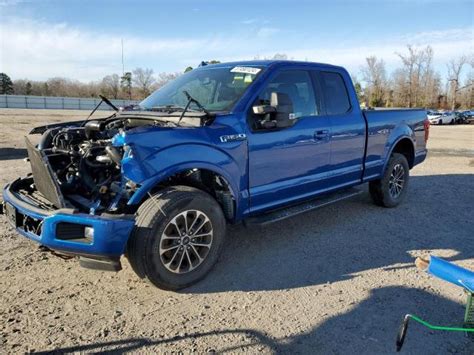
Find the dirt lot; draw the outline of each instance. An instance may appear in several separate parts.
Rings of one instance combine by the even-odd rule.
[[[68,351],[213,352],[318,353],[394,353],[394,342],[399,323],[405,313],[414,313],[436,324],[462,324],[465,296],[461,289],[417,271],[413,264],[413,257],[428,252],[453,260],[465,267],[474,269],[474,125],[432,127],[428,160],[413,170],[407,200],[396,209],[385,209],[374,206],[366,193],[332,206],[263,228],[232,227],[221,259],[209,277],[197,285],[180,293],[167,292],[154,288],[136,277],[125,259],[124,270],[117,274],[81,269],[75,260],[66,261],[40,251],[36,244],[16,235],[4,218],[0,218],[0,353]],[[0,110],[0,186],[29,171],[29,165],[21,160],[26,154],[22,137],[33,126],[47,122],[83,117],[87,112]],[[404,349],[407,354],[474,353],[474,343],[460,333],[430,332],[412,323]]]

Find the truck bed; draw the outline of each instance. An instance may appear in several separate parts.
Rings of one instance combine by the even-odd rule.
[[[425,130],[425,121],[427,117],[426,109],[377,109],[375,110],[363,110],[362,112],[367,123],[367,138],[364,180],[367,181],[378,178],[383,172],[384,165],[387,161],[388,154],[392,153],[389,149],[402,139],[409,139],[415,144],[414,161],[409,162],[411,167],[422,161],[426,155]]]

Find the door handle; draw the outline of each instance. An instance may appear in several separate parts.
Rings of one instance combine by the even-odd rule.
[[[315,139],[319,140],[326,139],[329,137],[329,130],[317,130],[319,131],[315,131],[314,134]]]

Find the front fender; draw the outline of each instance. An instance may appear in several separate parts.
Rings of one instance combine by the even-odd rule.
[[[245,185],[245,167],[240,167],[234,159],[230,155],[225,152],[209,146],[201,144],[188,144],[179,145],[164,149],[155,154],[151,155],[138,163],[143,167],[143,173],[140,175],[143,180],[139,182],[141,186],[133,195],[128,202],[128,205],[135,205],[140,203],[148,192],[160,182],[177,173],[192,169],[204,169],[212,171],[224,177],[230,186],[231,191],[238,205],[240,200],[247,199]],[[125,176],[128,177],[125,169],[124,171]],[[240,206],[236,205],[238,212]]]

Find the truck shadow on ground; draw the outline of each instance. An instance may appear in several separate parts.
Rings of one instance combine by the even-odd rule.
[[[375,269],[380,272],[412,267],[414,259],[410,252],[445,250],[449,260],[462,260],[474,257],[474,241],[472,237],[472,203],[474,199],[472,187],[473,175],[454,175],[414,176],[410,182],[410,190],[405,202],[396,209],[385,209],[372,205],[367,194],[362,194],[350,200],[263,228],[247,228],[238,225],[230,230],[226,247],[220,262],[207,278],[182,293],[210,293],[214,292],[279,290],[309,286],[352,279],[358,273]],[[41,353],[96,352],[123,353],[141,349],[146,352],[170,350],[187,352],[201,342],[207,344],[224,343],[211,338],[224,337],[227,348],[213,349],[219,352],[256,352],[263,347],[273,353],[346,353],[349,348],[352,353],[393,353],[395,349],[395,336],[404,314],[414,313],[437,325],[461,325],[464,313],[463,305],[435,295],[438,291],[435,287],[424,290],[417,287],[415,278],[411,285],[385,286],[372,289],[368,297],[348,308],[348,312],[331,317],[320,324],[317,315],[305,314],[309,322],[315,325],[310,331],[282,338],[274,338],[255,329],[220,328],[218,323],[213,331],[197,332],[175,337],[118,339],[50,350]],[[474,354],[474,343],[462,333],[432,332],[414,323],[410,327],[404,349],[405,353],[455,353]],[[349,298],[350,288],[341,297]],[[317,302],[318,296],[314,294],[313,300]]]
[[[22,159],[26,157],[27,157],[27,149],[21,148],[0,148],[0,161],[5,160],[11,160]]]
[[[352,353],[394,353],[396,332],[405,313],[414,313],[436,324],[462,324],[463,306],[423,290],[392,286],[372,290],[370,296],[346,313],[329,319],[308,332],[280,339],[273,338],[253,329],[219,329],[208,332],[198,332],[186,335],[160,339],[134,338],[81,345],[49,350],[35,353],[41,354],[83,352],[92,353],[123,353],[141,349],[146,352],[159,349],[166,349],[181,352],[189,351],[193,344],[207,337],[207,343],[212,343],[212,337],[228,337],[227,347],[214,349],[219,353],[240,351],[255,352],[263,347],[268,351],[275,353],[346,353],[349,348]],[[452,352],[468,354],[474,352],[474,344],[460,332],[432,332],[414,323],[410,327],[405,343],[404,352],[416,354],[425,353],[441,353]],[[246,340],[242,341],[243,336]]]
[[[245,227],[241,225],[230,228],[224,252],[219,262],[209,276],[198,284],[183,291],[185,293],[203,293],[229,291],[253,291],[286,289],[334,282],[353,278],[355,273],[378,268],[400,268],[413,267],[414,258],[409,251],[434,251],[441,249],[451,250],[450,255],[440,254],[451,260],[460,260],[474,257],[472,210],[474,175],[453,175],[412,176],[406,200],[396,208],[388,209],[373,205],[367,191],[351,199],[302,215],[264,227]]]

